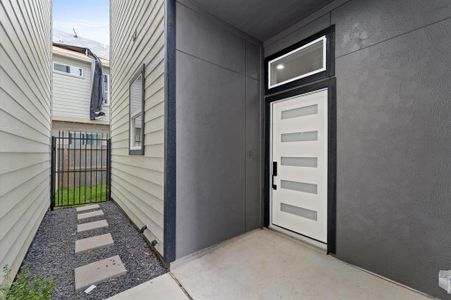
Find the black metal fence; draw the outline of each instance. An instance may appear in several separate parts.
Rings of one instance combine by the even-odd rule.
[[[58,207],[68,207],[77,205],[107,201],[111,198],[111,141],[109,137],[101,133],[70,132],[60,131],[57,136],[52,136],[52,154],[51,177],[51,208]]]

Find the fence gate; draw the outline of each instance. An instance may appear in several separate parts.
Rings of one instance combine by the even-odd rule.
[[[58,207],[68,207],[91,203],[96,203],[106,201],[111,198],[111,139],[107,136],[101,133],[66,132],[61,130],[57,136],[52,136],[52,154],[51,177],[51,208]]]

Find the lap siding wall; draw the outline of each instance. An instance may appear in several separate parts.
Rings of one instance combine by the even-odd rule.
[[[164,82],[165,24],[164,20],[165,6],[165,0],[147,1],[127,1],[111,0],[111,29],[111,110],[112,158],[112,197],[122,208],[137,226],[141,227],[145,224],[150,225],[150,230],[145,231],[145,237],[151,241],[155,239],[159,242],[155,248],[163,255],[164,173]],[[144,62],[145,66],[145,156],[129,155],[129,83],[132,77]],[[136,40],[133,42],[133,36],[136,32]]]
[[[12,279],[18,270],[45,213],[49,206],[50,168],[51,90],[51,0],[40,1],[0,1],[0,165],[0,271],[6,265],[10,266]],[[5,279],[0,274],[0,284]]]

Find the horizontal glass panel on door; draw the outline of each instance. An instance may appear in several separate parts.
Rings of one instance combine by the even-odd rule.
[[[317,212],[313,210],[311,210],[304,208],[284,203],[281,203],[280,211],[292,214],[305,218],[315,221],[317,221]]]
[[[273,88],[287,83],[296,80],[319,73],[326,70],[326,36],[322,37],[268,62],[268,68],[269,72],[268,81],[268,87]]]

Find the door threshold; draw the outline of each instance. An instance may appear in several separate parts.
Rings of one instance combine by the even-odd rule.
[[[308,246],[312,246],[322,252],[327,253],[327,244],[318,241],[297,233],[291,231],[278,226],[274,224],[269,224],[268,229],[281,233],[308,245]]]

